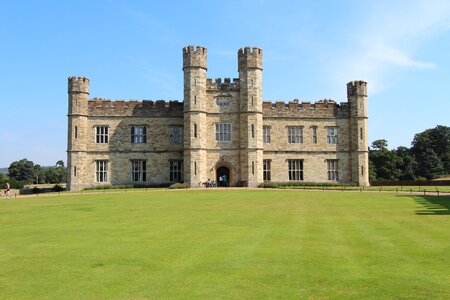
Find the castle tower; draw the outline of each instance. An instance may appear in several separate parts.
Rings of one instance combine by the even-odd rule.
[[[183,49],[184,92],[184,181],[188,183],[193,187],[198,187],[200,183],[206,181],[206,91],[207,52],[206,47],[196,46],[188,46]]]
[[[368,143],[368,129],[367,122],[368,118],[367,107],[367,82],[361,81],[352,81],[347,84],[347,95],[350,106],[350,129],[351,165],[352,183],[362,186],[369,186],[369,174]]]
[[[240,152],[241,180],[247,182],[248,186],[256,186],[263,181],[263,149],[262,130],[263,132],[262,117],[263,113],[262,108],[262,49],[254,47],[245,47],[238,50],[238,67],[240,87]]]
[[[67,169],[68,175],[67,180],[67,190],[76,190],[83,189],[88,183],[85,178],[87,163],[86,157],[87,137],[88,132],[87,123],[88,110],[89,88],[89,79],[85,77],[68,77],[68,135],[67,158]]]

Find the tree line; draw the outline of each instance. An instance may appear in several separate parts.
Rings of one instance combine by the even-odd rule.
[[[438,125],[435,128],[429,129],[415,135],[410,148],[401,146],[396,149],[388,150],[388,142],[384,139],[375,140],[369,148],[369,162],[370,182],[377,181],[415,180],[434,179],[450,173],[450,127]]]
[[[33,161],[26,159],[21,159],[23,160],[16,161],[10,164],[7,175],[0,173],[0,184],[2,188],[6,182],[9,182],[12,188],[20,189],[29,184],[52,184],[65,183],[67,179],[67,171],[63,161],[61,160],[56,162],[55,166],[49,167],[43,167],[38,164],[34,164]]]

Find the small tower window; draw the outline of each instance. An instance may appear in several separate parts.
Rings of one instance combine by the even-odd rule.
[[[197,98],[198,97],[194,96],[194,103],[196,106],[197,102]]]
[[[364,166],[361,166],[361,175],[364,175]]]
[[[254,96],[252,96],[251,99],[251,104],[254,105]]]
[[[197,175],[197,164],[198,163],[194,162],[194,175]]]
[[[74,129],[74,134],[76,140],[78,137],[78,128],[76,125]]]
[[[252,162],[252,175],[254,175],[255,171],[255,165],[253,160]]]
[[[255,128],[253,123],[251,126],[251,138],[254,138],[255,134]]]
[[[197,124],[194,124],[194,137],[197,138]]]
[[[75,165],[73,171],[74,177],[77,177],[77,169]]]
[[[360,139],[363,140],[363,128],[360,128]]]

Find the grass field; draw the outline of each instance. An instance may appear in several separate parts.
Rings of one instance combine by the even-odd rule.
[[[185,191],[154,191],[146,193],[114,193],[5,200],[0,200],[0,299],[167,299],[172,298],[195,299],[237,299],[300,298],[323,299],[347,298],[372,299],[408,298],[423,299],[450,299],[450,197],[399,195],[388,193],[358,193],[263,190],[189,190]]]

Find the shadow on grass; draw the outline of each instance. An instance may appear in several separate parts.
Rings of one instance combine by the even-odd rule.
[[[450,215],[450,197],[444,196],[446,197],[428,196],[414,196],[414,200],[419,204],[423,206],[419,209],[415,211],[417,215]]]

